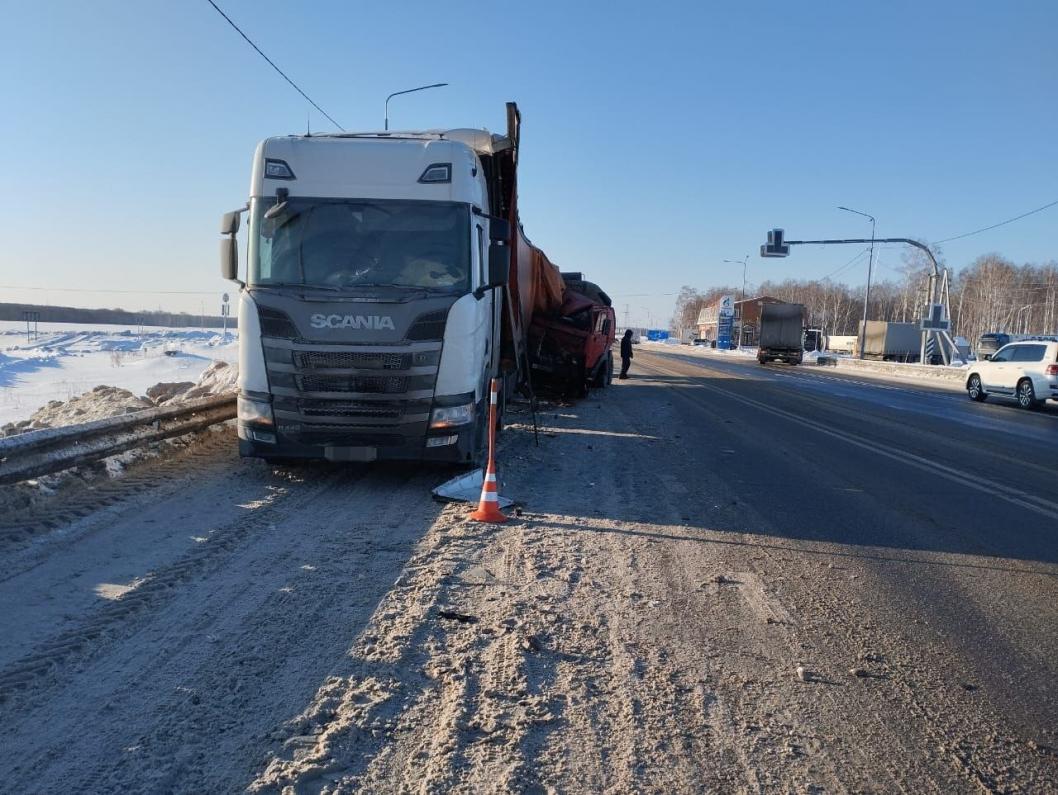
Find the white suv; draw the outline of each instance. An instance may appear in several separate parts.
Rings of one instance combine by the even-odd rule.
[[[989,395],[1000,395],[1015,398],[1020,406],[1027,409],[1040,407],[1047,399],[1058,400],[1058,338],[1040,338],[1023,340],[1005,345],[996,352],[990,360],[972,362],[966,386],[969,397],[976,401],[985,401]]]

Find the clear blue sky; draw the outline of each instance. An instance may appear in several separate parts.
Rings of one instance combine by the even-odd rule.
[[[522,218],[529,236],[565,269],[580,269],[605,286],[635,321],[668,319],[678,287],[742,281],[722,260],[750,254],[749,279],[825,276],[857,253],[854,248],[802,249],[783,261],[755,256],[768,227],[785,226],[790,237],[869,235],[869,223],[834,208],[842,203],[878,217],[878,234],[940,240],[1058,200],[1058,2],[736,3],[600,2],[462,3],[217,1],[286,72],[347,129],[378,129],[387,92],[444,80],[450,87],[393,100],[390,125],[396,128],[479,126],[503,129],[505,100],[515,99],[523,110]],[[81,305],[199,309],[198,296],[61,293],[54,288],[224,291],[217,264],[218,217],[245,202],[253,145],[264,136],[304,131],[308,106],[203,0],[169,0],[17,3],[4,0],[0,68],[0,151],[4,152],[0,284],[48,287],[51,293],[0,290],[0,300],[40,299]],[[998,230],[943,246],[948,264],[958,267],[995,250],[1019,262],[1058,259],[1058,207]],[[892,275],[901,251],[881,251],[881,277]],[[840,276],[859,284],[866,275],[858,266]],[[326,130],[329,123],[312,110],[312,129]]]

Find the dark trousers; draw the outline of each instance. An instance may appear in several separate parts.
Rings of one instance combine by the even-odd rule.
[[[630,366],[631,361],[631,357],[622,357],[622,364],[620,372],[619,378],[627,378],[627,374]]]

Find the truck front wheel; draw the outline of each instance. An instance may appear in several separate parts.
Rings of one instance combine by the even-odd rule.
[[[612,351],[607,351],[605,359],[598,371],[593,382],[593,386],[599,388],[604,388],[608,386],[612,383],[613,371],[613,362]]]

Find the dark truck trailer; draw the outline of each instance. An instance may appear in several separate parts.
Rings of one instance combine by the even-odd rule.
[[[758,360],[761,365],[773,360],[780,360],[790,364],[800,364],[803,359],[803,342],[805,306],[798,304],[778,304],[766,303],[761,308],[759,345],[758,352]]]

